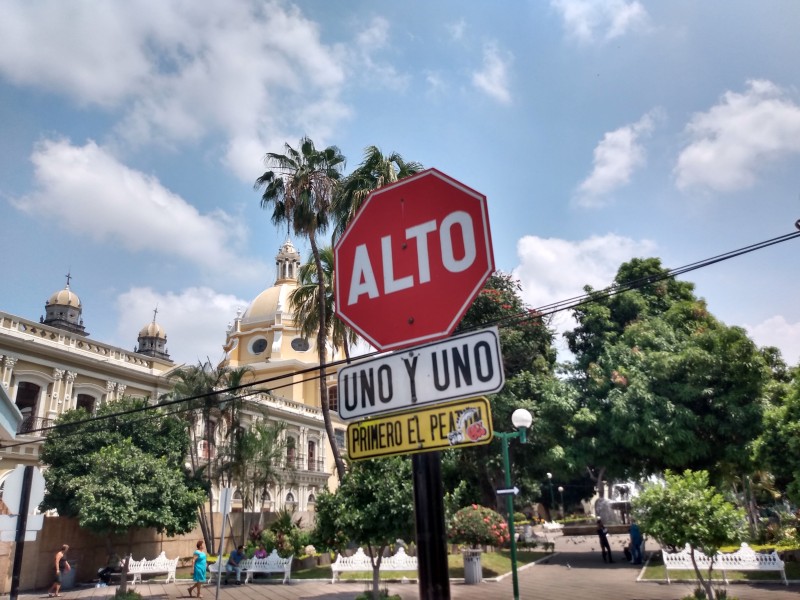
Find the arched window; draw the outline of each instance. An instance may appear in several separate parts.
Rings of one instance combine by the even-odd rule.
[[[19,433],[27,433],[33,430],[37,429],[36,408],[41,389],[40,386],[30,382],[19,382],[16,397],[16,405],[22,415],[23,419],[19,429]]]
[[[93,415],[95,406],[95,398],[87,394],[78,394],[77,398],[76,407],[78,408],[82,408],[88,412]]]

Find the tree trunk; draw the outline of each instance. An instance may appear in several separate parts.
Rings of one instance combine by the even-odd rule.
[[[325,303],[325,286],[324,273],[315,237],[313,233],[309,235],[309,239],[316,266],[318,282],[319,329],[317,337],[317,343],[319,363],[319,377],[320,399],[324,422],[336,468],[337,474],[340,481],[345,477],[345,466],[337,445],[330,413],[330,408],[326,380],[326,363],[325,348],[327,337],[327,319]]]
[[[377,556],[375,556],[376,551],[370,543],[368,547],[370,554],[371,561],[373,565],[372,590],[372,596],[373,600],[380,600],[380,566],[382,561],[383,553],[385,546],[381,546],[377,551]]]
[[[599,468],[596,475],[592,468],[587,466],[587,471],[591,479],[595,484],[597,491],[599,499],[605,499],[605,487],[603,484],[603,479],[606,468],[602,467]]]
[[[690,555],[693,567],[698,581],[705,591],[707,600],[715,600],[716,598],[710,581],[711,577],[711,570],[713,567],[713,556],[711,561],[711,565],[709,568],[709,575],[708,580],[704,578],[695,560],[695,551],[694,547],[690,546]]]

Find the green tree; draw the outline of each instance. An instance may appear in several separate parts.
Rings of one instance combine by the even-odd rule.
[[[290,293],[289,300],[303,335],[309,337],[316,335],[319,330],[319,310],[318,303],[320,289],[317,279],[316,264],[312,254],[304,264],[300,266],[298,274],[298,287]],[[335,294],[333,282],[334,272],[334,251],[329,245],[320,249],[320,256],[323,267],[325,296],[325,313],[330,316],[326,336],[330,337],[332,344],[336,347],[344,348],[347,361],[350,361],[350,348],[358,339],[354,331],[347,326],[334,312],[335,300]]]
[[[498,272],[491,276],[459,324],[457,332],[472,330],[498,323],[506,382],[504,389],[492,396],[492,420],[495,431],[508,431],[511,427],[511,414],[518,408],[527,408],[534,416],[533,432],[529,432],[529,443],[512,445],[512,478],[522,491],[517,501],[528,504],[539,496],[539,481],[547,469],[547,463],[541,459],[559,444],[560,436],[558,422],[565,422],[569,416],[558,414],[560,410],[570,411],[569,400],[561,401],[561,386],[555,376],[556,355],[552,345],[552,333],[542,316],[529,308],[520,297],[520,285],[510,275]],[[497,499],[496,490],[504,484],[501,442],[497,439],[490,444],[476,447],[443,451],[442,469],[445,489],[461,490],[452,502],[459,506],[475,503],[486,506],[493,506],[504,512],[505,503]]]
[[[796,503],[800,503],[800,368],[793,370],[793,379],[787,390],[785,396],[767,409],[763,431],[755,446],[755,455],[758,462],[765,465],[772,472],[779,487],[785,487],[788,496]]]
[[[188,430],[190,439],[188,455],[190,468],[193,477],[203,484],[209,501],[199,506],[199,522],[206,547],[210,552],[214,550],[217,537],[215,533],[214,522],[210,511],[214,504],[214,480],[219,481],[214,458],[216,454],[218,432],[217,427],[223,420],[223,407],[229,407],[229,417],[232,411],[236,412],[235,394],[227,393],[227,389],[241,384],[247,373],[246,369],[215,368],[208,362],[180,368],[171,373],[170,378],[173,383],[173,390],[164,396],[162,400],[177,400],[186,399],[186,403],[181,406],[184,417],[189,424]]]
[[[153,528],[170,536],[191,531],[196,524],[198,507],[203,503],[204,493],[182,468],[188,445],[185,423],[178,418],[167,416],[159,409],[147,406],[145,401],[126,398],[100,407],[94,419],[83,409],[67,411],[58,420],[43,444],[41,460],[48,467],[44,472],[46,491],[40,509],[45,510],[56,509],[61,516],[76,518],[80,526],[105,537],[111,554],[111,535],[128,533],[129,537],[128,552],[134,531],[141,528]],[[127,574],[127,559],[124,568]]]
[[[643,491],[632,503],[633,515],[639,520],[643,533],[652,536],[662,545],[681,549],[688,545],[694,570],[699,583],[705,589],[707,599],[713,600],[717,597],[710,583],[710,574],[713,564],[709,569],[708,579],[704,578],[696,563],[695,551],[699,550],[713,559],[722,545],[742,540],[745,518],[744,512],[736,508],[730,503],[709,484],[708,472],[702,471],[694,472],[687,470],[681,475],[666,470],[664,483],[654,483],[647,485]]]
[[[347,176],[337,188],[333,203],[333,211],[336,224],[334,230],[334,240],[338,239],[352,220],[369,194],[376,189],[422,171],[423,167],[419,162],[406,162],[399,153],[394,152],[385,156],[377,146],[370,146],[365,149],[363,162],[351,173]]]
[[[579,325],[565,336],[576,358],[570,380],[578,403],[569,429],[575,440],[566,449],[565,461],[574,469],[586,468],[596,481],[659,472],[666,468],[711,469],[719,478],[728,480],[750,469],[750,446],[762,428],[763,396],[770,373],[763,356],[741,328],[724,326],[709,313],[704,302],[693,297],[691,284],[669,278],[657,259],[636,259],[620,266],[613,288],[628,288],[633,281],[641,286],[609,297],[597,293],[593,301],[574,311]]]
[[[342,537],[367,546],[373,567],[373,598],[380,598],[380,566],[384,550],[398,538],[411,539],[414,529],[414,516],[411,462],[406,456],[354,462],[350,471],[334,494],[323,492],[317,500],[321,507],[316,516],[316,527],[315,536],[333,545],[340,543]]]
[[[256,189],[262,189],[261,208],[272,208],[272,222],[277,225],[285,223],[297,235],[306,237],[309,241],[317,272],[318,298],[325,298],[325,274],[317,241],[317,235],[325,231],[329,223],[329,215],[336,182],[341,178],[341,170],[346,159],[334,145],[318,151],[310,138],[302,137],[299,150],[285,144],[285,154],[267,153],[265,163],[270,170],[263,173],[255,182]],[[318,319],[317,346],[320,369],[319,385],[321,406],[326,430],[339,479],[344,478],[345,466],[338,448],[331,419],[326,380],[326,336],[329,316],[325,302],[318,302]]]

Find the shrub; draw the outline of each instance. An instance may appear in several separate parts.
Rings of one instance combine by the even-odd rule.
[[[484,545],[501,546],[511,540],[506,521],[495,510],[474,504],[457,511],[452,520],[449,531],[449,537],[454,543],[464,544],[474,547]]]

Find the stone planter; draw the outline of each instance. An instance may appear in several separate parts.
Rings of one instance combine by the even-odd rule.
[[[469,584],[472,585],[481,583],[482,579],[482,573],[481,558],[482,550],[480,549],[466,548],[462,550],[464,566],[464,572],[465,584]]]
[[[328,552],[324,552],[317,557],[317,566],[326,566],[330,565],[332,561],[331,554]]]

